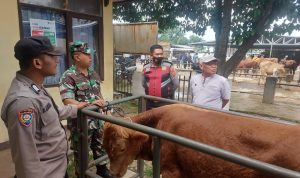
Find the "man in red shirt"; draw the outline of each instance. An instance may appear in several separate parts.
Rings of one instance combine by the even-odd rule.
[[[145,93],[148,95],[160,97],[170,99],[174,99],[174,94],[179,85],[179,82],[177,74],[174,68],[172,63],[167,61],[164,61],[163,52],[163,47],[159,45],[153,45],[150,49],[151,62],[148,63],[144,65],[143,72],[144,79],[143,80],[143,86],[145,89]],[[148,101],[147,104],[147,109],[149,109],[157,107],[164,105],[165,104],[157,101]]]

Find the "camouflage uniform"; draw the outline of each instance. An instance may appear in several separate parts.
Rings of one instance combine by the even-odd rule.
[[[86,76],[82,73],[73,65],[68,70],[64,72],[63,76],[61,77],[60,86],[60,93],[62,100],[67,99],[74,99],[80,102],[87,102],[91,103],[99,99],[103,99],[100,89],[100,79],[96,72],[95,73],[92,69],[88,69],[88,76]],[[106,154],[102,147],[103,121],[99,120],[88,119],[88,136],[91,149],[93,153],[93,158],[96,159]],[[78,119],[68,120],[68,126],[71,131],[71,147],[74,151],[75,172],[78,176],[78,159],[79,134],[80,134],[77,127],[77,123]]]

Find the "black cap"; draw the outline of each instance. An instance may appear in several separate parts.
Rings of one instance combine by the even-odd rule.
[[[63,54],[63,52],[59,49],[53,46],[47,36],[32,36],[32,37],[20,39],[16,44],[14,48],[15,56],[18,60],[22,60],[31,59],[41,54],[51,54],[49,55],[59,56]]]

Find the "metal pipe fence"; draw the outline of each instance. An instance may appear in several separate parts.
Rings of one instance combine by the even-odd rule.
[[[104,115],[93,111],[94,107],[88,107],[81,110],[80,119],[82,123],[87,121],[83,116],[87,115],[92,117],[98,119],[132,129],[152,135],[154,140],[154,144],[153,177],[158,178],[160,177],[160,139],[164,139],[193,149],[234,163],[254,169],[269,173],[275,176],[281,177],[294,178],[300,178],[300,173],[295,171],[286,169],[278,166],[273,165],[256,160],[234,153],[218,148],[211,146],[189,139],[169,133],[156,129],[142,125],[130,122],[121,118],[112,116]],[[117,104],[135,99],[139,99],[139,111],[144,111],[146,103],[146,100],[153,100],[171,103],[183,103],[178,101],[155,97],[151,96],[144,95],[142,96],[134,96],[110,102],[109,105]],[[82,159],[81,170],[84,173],[79,176],[82,178],[85,176],[94,177],[96,176],[87,170],[88,167],[87,152],[81,152],[86,151],[87,146],[87,141],[82,140],[88,138],[83,134],[86,134],[87,129],[86,124],[83,124],[82,130],[83,136],[79,139],[83,143],[82,147],[86,147],[86,148],[82,149],[80,153]],[[249,115],[209,108],[207,107],[201,107],[203,108],[215,110],[226,113],[229,113],[233,115],[249,116]],[[143,164],[139,161],[141,167],[138,167],[139,174],[135,175],[135,177],[143,177]],[[250,116],[254,119],[265,119],[255,116]],[[185,104],[191,105],[193,104],[186,103]]]
[[[252,78],[256,78],[259,79],[258,84],[260,84],[260,80],[269,76],[262,75],[259,73],[259,69],[245,68],[237,68],[236,70],[232,72],[232,81],[235,81],[235,78],[238,76],[243,76]],[[293,81],[294,74],[287,73],[283,76],[278,76],[278,80],[279,79],[276,85],[281,86],[285,86],[300,87],[299,83],[297,84],[291,84]],[[282,82],[285,81],[285,83]],[[249,72],[250,71],[252,72]]]

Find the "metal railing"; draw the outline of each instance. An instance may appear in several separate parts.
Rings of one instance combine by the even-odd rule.
[[[88,167],[94,165],[98,162],[102,161],[106,158],[101,158],[94,163],[88,164],[87,125],[87,121],[84,117],[85,115],[105,121],[142,132],[146,133],[153,136],[154,147],[153,158],[152,165],[153,163],[153,177],[158,178],[160,177],[160,139],[164,139],[193,149],[240,165],[244,166],[271,174],[275,176],[281,177],[294,178],[300,178],[300,173],[295,171],[290,170],[277,166],[266,163],[218,148],[211,146],[189,139],[169,133],[156,129],[142,125],[130,122],[124,119],[112,116],[104,115],[93,111],[94,107],[89,107],[81,110],[80,114],[80,118],[82,134],[80,138],[80,143],[82,143],[80,153],[80,169],[81,171],[80,178],[87,176],[92,177],[98,177],[89,171],[88,172]],[[145,95],[141,96],[134,96],[110,102],[109,101],[109,105],[113,105],[132,100],[139,99],[139,112],[145,111],[146,105],[146,100],[155,100],[172,104],[173,103],[183,103],[178,101],[161,98]],[[234,112],[219,110],[206,107],[201,108],[209,109],[226,113],[233,115],[246,116],[250,116],[246,114],[242,114]],[[143,166],[142,161],[139,161],[138,168],[138,174],[133,177],[143,177]],[[261,119],[266,120],[265,118],[261,118],[256,116],[251,116],[251,118],[256,119]],[[193,104],[186,103],[185,104],[191,105]],[[279,122],[277,121],[271,121],[274,122]],[[192,105],[198,107],[200,106]]]

